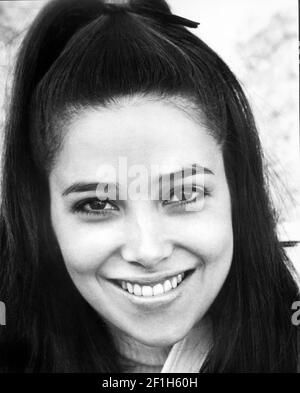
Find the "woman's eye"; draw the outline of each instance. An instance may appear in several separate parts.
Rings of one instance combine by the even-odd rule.
[[[161,203],[165,206],[185,206],[189,204],[197,204],[197,209],[194,210],[200,210],[203,206],[204,199],[206,195],[210,195],[206,189],[198,189],[194,187],[190,188],[192,189],[184,189],[184,190],[180,188],[176,193],[174,189],[171,192],[170,199],[165,200]],[[201,208],[200,206],[201,203]]]
[[[104,215],[108,214],[112,211],[118,211],[119,209],[113,202],[108,200],[109,199],[104,200],[100,200],[96,198],[97,199],[93,199],[82,201],[74,206],[74,212],[92,215]]]

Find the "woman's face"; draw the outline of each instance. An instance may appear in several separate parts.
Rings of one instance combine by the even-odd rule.
[[[185,336],[189,331],[204,315],[220,290],[228,273],[232,261],[233,243],[230,196],[220,148],[205,126],[174,104],[163,101],[141,99],[124,101],[107,108],[87,108],[72,118],[66,127],[64,143],[49,178],[51,198],[51,220],[68,272],[76,287],[89,304],[111,325],[145,344],[157,346],[171,345]],[[118,193],[112,201],[104,201],[108,188],[111,198],[116,181],[123,198]],[[162,188],[161,198],[153,197],[152,190]],[[191,191],[185,198],[180,195],[183,183],[184,188]],[[170,184],[168,174],[176,172],[175,181]],[[197,174],[192,176],[191,164],[197,164]],[[182,168],[186,177],[181,181]],[[170,190],[170,198],[163,197]],[[115,175],[108,168],[115,168]],[[144,195],[138,194],[142,187]],[[148,184],[148,192],[144,186]]]

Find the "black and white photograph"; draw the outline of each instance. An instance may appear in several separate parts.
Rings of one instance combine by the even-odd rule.
[[[200,390],[199,374],[300,373],[300,165],[299,142],[299,3],[295,0],[16,0],[0,2],[0,374],[85,374],[108,375],[98,387],[137,390],[138,382],[131,374],[164,374],[143,388],[169,387],[171,375],[177,374],[176,389],[190,381],[193,388]]]

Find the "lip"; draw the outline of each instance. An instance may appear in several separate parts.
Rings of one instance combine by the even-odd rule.
[[[121,281],[129,282],[132,283],[136,283],[140,285],[154,285],[160,283],[164,281],[180,274],[185,274],[195,269],[193,268],[189,269],[181,270],[180,271],[169,273],[152,274],[147,274],[146,276],[128,277],[118,278],[112,279],[108,279],[109,281],[113,281],[121,283]]]
[[[121,287],[113,280],[109,280],[102,278],[109,286],[114,293],[119,296],[123,297],[136,306],[140,307],[143,310],[147,309],[151,310],[156,309],[160,307],[168,305],[177,299],[181,297],[185,289],[194,273],[197,269],[189,269],[188,273],[182,282],[175,288],[163,294],[149,297],[137,296],[126,291]]]

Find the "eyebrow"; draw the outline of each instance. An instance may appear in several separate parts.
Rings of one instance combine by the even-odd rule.
[[[198,164],[193,164],[187,167],[171,173],[160,175],[158,179],[160,185],[164,181],[171,179],[171,181],[179,176],[182,179],[199,174],[207,174],[214,175],[213,171],[209,169]],[[76,182],[63,191],[62,196],[66,196],[72,193],[79,193],[92,191],[96,191],[97,187],[101,184],[106,185],[112,185],[119,189],[119,183],[115,184],[107,182],[103,183],[99,182],[86,183],[82,182]]]
[[[181,169],[175,172],[170,173],[168,174],[164,174],[159,176],[159,183],[161,184],[164,180],[166,181],[170,179],[174,183],[174,179],[178,179],[178,176],[181,180],[182,179],[200,174],[209,174],[214,175],[214,174],[211,170],[196,163]]]

